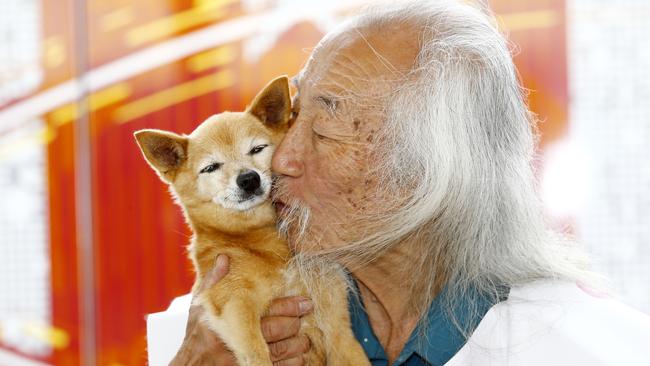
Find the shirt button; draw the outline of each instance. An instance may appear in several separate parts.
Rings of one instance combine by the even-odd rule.
[[[364,342],[368,342],[368,339],[366,338],[363,339]]]

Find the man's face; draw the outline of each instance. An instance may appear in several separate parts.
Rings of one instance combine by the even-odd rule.
[[[371,217],[373,213],[381,212],[385,199],[376,189],[381,172],[376,171],[378,149],[381,145],[379,132],[385,120],[384,105],[397,77],[389,62],[404,63],[378,34],[361,37],[355,32],[350,31],[322,40],[305,67],[293,81],[297,90],[293,100],[295,118],[288,133],[276,151],[272,163],[273,170],[280,176],[276,197],[280,219],[289,220],[288,239],[297,251],[336,248],[360,237],[359,219]],[[296,219],[300,214],[295,205],[310,210],[310,216],[302,237]],[[384,51],[382,59],[377,58],[378,49]]]

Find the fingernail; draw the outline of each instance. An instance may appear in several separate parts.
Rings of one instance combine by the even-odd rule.
[[[299,302],[299,309],[302,315],[312,310],[313,308],[313,303],[312,301],[308,299],[304,299]]]

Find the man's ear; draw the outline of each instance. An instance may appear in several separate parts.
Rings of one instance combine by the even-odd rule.
[[[160,130],[148,129],[138,131],[134,133],[137,142],[146,160],[154,169],[164,181],[170,182],[174,179],[177,169],[184,163],[187,158],[187,151],[188,141],[187,137],[182,136],[169,132]]]
[[[280,127],[288,123],[291,115],[291,102],[289,88],[289,84],[287,76],[281,76],[268,83],[258,95],[254,99],[250,106],[247,108],[247,112],[258,118],[266,125],[270,127]]]

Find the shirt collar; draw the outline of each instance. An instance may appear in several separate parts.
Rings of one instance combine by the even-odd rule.
[[[478,291],[469,291],[455,303],[452,317],[444,303],[448,293],[446,287],[433,301],[425,317],[419,323],[393,365],[401,365],[414,355],[433,365],[443,365],[456,354],[465,343],[467,339],[459,329],[471,329],[475,328],[489,309],[495,302],[484,296],[479,296]],[[388,359],[383,348],[373,332],[359,296],[355,294],[350,296],[350,311],[354,333],[371,360],[377,360]]]

